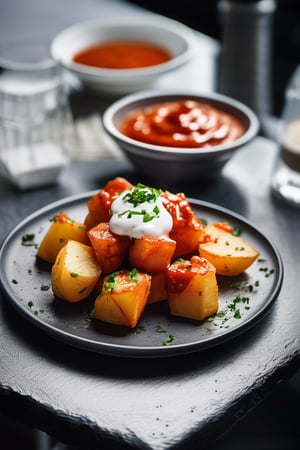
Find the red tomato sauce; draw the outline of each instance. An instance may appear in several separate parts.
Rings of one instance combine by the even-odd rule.
[[[184,291],[191,280],[196,274],[206,275],[208,271],[208,262],[203,258],[197,256],[193,256],[190,261],[188,260],[184,260],[176,262],[168,267],[165,275],[165,279],[167,290],[174,293],[180,293]]]
[[[233,227],[231,226],[226,222],[214,222],[213,224],[215,227],[227,232],[231,233],[233,231]]]
[[[150,105],[141,110],[137,110],[129,113],[120,126],[120,131],[125,135],[135,140],[156,145],[175,147],[188,148],[210,147],[232,142],[239,138],[245,131],[244,125],[236,118],[232,115],[210,105],[187,99],[187,100],[168,102]]]
[[[146,67],[160,64],[166,62],[172,58],[172,55],[165,49],[148,43],[136,42],[106,42],[89,47],[76,54],[73,58],[73,61],[77,63],[89,66],[101,68],[116,69],[132,69]]]

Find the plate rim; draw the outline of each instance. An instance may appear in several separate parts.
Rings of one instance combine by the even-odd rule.
[[[99,189],[68,196],[50,203],[34,211],[24,218],[19,221],[8,233],[1,244],[0,249],[0,286],[5,295],[3,297],[24,317],[44,332],[58,341],[61,341],[74,347],[96,353],[114,356],[132,358],[153,358],[175,356],[192,353],[214,347],[231,340],[254,326],[264,318],[271,309],[280,292],[282,286],[284,274],[284,270],[282,258],[276,246],[270,238],[245,217],[229,209],[211,202],[189,197],[186,198],[192,206],[203,207],[218,213],[224,214],[245,224],[268,245],[274,255],[278,267],[276,272],[277,280],[272,291],[267,298],[266,304],[237,327],[226,330],[221,334],[208,339],[197,341],[191,343],[173,344],[169,346],[148,346],[128,345],[109,343],[101,341],[97,341],[76,335],[56,327],[42,320],[37,316],[33,315],[18,299],[14,298],[11,287],[7,279],[4,268],[3,257],[10,244],[10,241],[19,230],[27,224],[36,219],[42,216],[50,210],[57,208],[63,205],[70,207],[75,204],[87,199],[92,195],[99,192]]]

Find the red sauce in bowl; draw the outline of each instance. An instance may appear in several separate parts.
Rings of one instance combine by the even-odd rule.
[[[172,58],[172,56],[167,50],[148,43],[134,42],[105,42],[87,48],[78,53],[73,57],[73,61],[77,63],[93,67],[113,69],[132,69],[146,67],[160,64],[166,62]]]
[[[198,102],[191,100],[183,100],[154,104],[146,107],[142,110],[137,110],[129,113],[121,124],[120,131],[125,135],[135,140],[156,145],[173,147],[190,148],[209,147],[231,143],[245,133],[245,127],[237,118],[230,114],[208,104]]]

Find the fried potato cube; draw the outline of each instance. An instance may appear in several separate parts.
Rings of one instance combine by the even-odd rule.
[[[170,311],[172,315],[178,316],[191,319],[202,320],[216,313],[218,309],[218,290],[215,272],[215,269],[210,262],[203,258],[194,255],[190,260],[179,260],[174,262],[166,271],[166,284]]]
[[[144,310],[150,290],[151,280],[151,275],[141,273],[134,269],[130,271],[122,270],[108,275],[104,278],[103,287],[101,292],[95,300],[93,317],[109,323],[128,326],[134,328],[139,320]]]
[[[231,234],[231,228],[225,224],[215,223],[217,224],[210,224],[205,227],[204,237],[203,241],[199,243],[199,254],[207,259],[215,266],[217,274],[225,276],[236,276],[248,269],[252,263],[256,260],[260,253],[251,245],[242,238]]]
[[[191,206],[184,193],[173,194],[168,191],[164,191],[162,195],[163,201],[165,207],[171,215],[173,220],[173,227],[170,233],[170,238],[176,241],[176,248],[174,254],[174,258],[177,258],[183,255],[187,255],[198,251],[198,245],[203,233],[203,227],[202,223],[194,214]]]
[[[101,222],[108,222],[110,218],[110,208],[112,203],[119,194],[126,189],[130,189],[133,187],[131,183],[122,177],[118,177],[114,179],[109,181],[99,192],[95,194],[90,197],[87,203],[88,207],[88,213],[85,219],[85,223],[89,229],[95,226]]]
[[[136,267],[140,270],[149,274],[152,274],[164,271],[170,263],[176,247],[175,241],[166,237],[143,236],[143,237],[134,240],[129,249],[129,259],[132,267]]]
[[[194,216],[189,222],[185,224],[181,224],[173,227],[172,231],[170,233],[170,237],[176,241],[176,249],[174,255],[175,259],[183,255],[187,255],[197,251],[198,245],[203,233],[202,225],[199,219]]]
[[[37,254],[38,257],[47,262],[52,264],[54,263],[58,253],[63,246],[70,240],[74,240],[88,245],[87,229],[86,225],[73,220],[64,213],[61,212],[52,219],[52,223],[39,246]]]
[[[96,257],[102,268],[102,274],[108,274],[118,269],[126,257],[130,244],[130,238],[127,236],[122,236],[112,233],[110,230],[108,222],[104,222],[97,225],[88,231],[88,236],[95,253]]]
[[[53,292],[55,296],[72,303],[80,301],[88,297],[93,290],[101,274],[101,268],[95,257],[92,248],[77,241],[69,240],[65,246],[61,249],[51,270],[51,283]]]
[[[167,299],[167,293],[165,279],[165,271],[157,273],[156,273],[152,275],[151,286],[149,295],[147,300],[147,304],[156,303]]]

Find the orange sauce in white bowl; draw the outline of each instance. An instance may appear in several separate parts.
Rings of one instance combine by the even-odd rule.
[[[164,63],[170,60],[172,56],[167,50],[149,43],[137,42],[125,42],[106,42],[97,44],[89,47],[77,53],[73,58],[73,62],[93,67],[111,69],[134,69],[156,65]]]
[[[208,104],[202,103],[186,99],[188,100],[173,101],[155,104],[147,106],[143,109],[133,111],[127,115],[121,124],[120,131],[128,137],[138,141],[161,146],[188,148],[211,147],[223,144],[228,144],[236,140],[245,133],[245,128],[241,121],[232,115]]]

